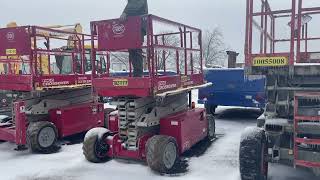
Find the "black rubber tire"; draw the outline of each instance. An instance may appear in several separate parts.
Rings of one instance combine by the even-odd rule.
[[[208,136],[207,136],[209,140],[211,140],[215,139],[216,135],[215,132],[216,128],[215,125],[215,121],[214,116],[209,114],[208,116],[207,114],[208,128]]]
[[[205,104],[205,106],[207,114],[211,114],[214,115],[217,107],[216,105],[211,105]]]
[[[104,126],[107,130],[109,127],[108,126],[109,114],[114,111],[116,110],[111,108],[107,108],[105,109],[104,110]]]
[[[255,127],[256,128],[248,129],[244,133],[241,139],[240,148],[239,158],[240,166],[240,170],[241,180],[267,180],[268,174],[268,163],[266,160],[267,147],[265,133],[263,129]]]
[[[172,170],[175,166],[176,165],[179,158],[178,151],[178,147],[175,138],[168,136],[161,135],[157,135],[152,137],[147,141],[146,146],[146,156],[148,166],[153,170],[160,173],[171,173]],[[166,148],[166,147],[169,143],[173,143],[176,149],[176,155],[172,167],[167,168],[164,162],[164,156]]]
[[[89,162],[98,163],[104,162],[108,160],[109,160],[109,157],[107,155],[108,149],[109,151],[109,147],[108,145],[104,143],[105,138],[107,138],[109,134],[109,130],[105,129],[106,131],[102,133],[98,130],[97,129],[101,129],[99,128],[95,128],[88,131],[87,135],[88,133],[92,133],[91,134],[88,138],[86,134],[86,136],[84,140],[82,149],[85,157]],[[96,130],[97,130],[96,132],[92,132]],[[100,155],[98,154],[101,153]]]
[[[37,122],[30,122],[30,123],[27,130],[27,143],[32,152],[41,153],[47,154],[56,152],[59,148],[56,143],[57,141],[58,135],[56,126],[52,123],[47,121],[41,121]],[[54,132],[54,139],[50,146],[46,147],[42,147],[39,142],[39,134],[44,128],[48,128],[46,127],[52,128],[52,129]]]

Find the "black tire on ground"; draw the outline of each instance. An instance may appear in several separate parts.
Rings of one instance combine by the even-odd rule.
[[[240,162],[240,168],[241,180],[267,180],[268,172],[268,162],[266,161],[267,149],[266,139],[264,130],[260,128],[254,127],[256,128],[248,128],[243,134],[241,139],[240,148],[239,160]]]
[[[31,149],[33,152],[42,153],[46,153],[46,154],[55,152],[59,149],[56,143],[57,141],[58,135],[56,127],[53,123],[46,121],[40,121],[38,122],[31,122],[28,127],[27,132],[27,139],[28,145]]]
[[[178,157],[178,149],[176,141],[173,137],[161,135],[156,135],[149,139],[146,144],[146,153],[147,163],[151,169],[157,172],[162,173],[170,173],[176,164],[179,158]]]
[[[107,155],[108,149],[109,151],[109,146],[104,142],[105,138],[107,138],[109,134],[109,130],[108,130],[104,128],[94,128],[87,132],[87,133],[84,140],[82,149],[85,157],[88,161],[95,163],[100,163],[109,160],[109,158]]]
[[[205,104],[206,111],[209,115],[210,114],[214,115],[217,107],[216,105],[211,105]]]
[[[109,127],[108,126],[109,114],[114,111],[116,110],[111,108],[107,108],[105,109],[104,110],[104,126],[107,130]]]
[[[208,138],[209,140],[213,140],[216,136],[215,131],[215,120],[213,116],[214,115],[207,115],[208,125]]]

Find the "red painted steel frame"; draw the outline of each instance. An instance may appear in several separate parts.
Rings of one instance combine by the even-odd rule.
[[[16,143],[18,145],[26,145],[26,133],[27,125],[25,112],[25,107],[24,102],[23,102],[19,101],[21,102],[16,102],[13,104],[16,121],[17,121],[14,128],[12,125],[4,125],[0,126],[0,140],[3,140]]]
[[[91,22],[92,40],[92,47],[96,47],[96,40],[99,48],[94,48],[92,55],[93,75],[93,86],[96,92],[101,96],[106,96],[110,97],[119,96],[134,96],[143,97],[150,96],[170,90],[174,90],[180,88],[204,84],[202,64],[203,65],[202,59],[201,30],[179,23],[168,20],[152,15],[147,15],[142,17],[131,17],[125,22],[121,22],[117,19],[101,21]],[[95,60],[97,52],[106,51],[110,52],[121,51],[125,51],[128,49],[138,49],[140,48],[146,50],[146,59],[148,66],[148,75],[141,78],[132,77],[132,69],[130,64],[129,77],[112,77],[108,69],[104,74],[97,74],[95,70],[96,69]],[[177,56],[175,60],[177,65],[176,75],[171,75],[159,76],[157,67],[158,63],[155,51],[159,49],[173,50],[176,51]],[[163,44],[159,44],[159,37],[163,38],[169,35],[180,35],[181,46],[177,47]],[[179,32],[155,34],[154,27],[154,23],[161,23],[167,26],[176,26],[180,31]],[[143,45],[141,34],[141,23],[145,23],[147,27],[147,40],[146,45]],[[195,71],[193,53],[199,52],[199,62],[200,66],[198,72]],[[184,57],[184,72],[181,72],[179,66],[182,66],[179,61],[179,55],[182,50]],[[195,48],[193,41],[192,35],[198,33],[198,48]],[[167,72],[166,60],[164,63],[164,72]],[[118,86],[114,84],[121,81],[122,85]],[[110,67],[110,60],[108,60],[107,67]],[[188,37],[190,40],[189,44],[186,42]]]
[[[199,108],[195,108],[197,109],[192,109],[187,111],[174,114],[162,119],[160,122],[160,135],[167,135],[175,138],[177,142],[179,151],[180,155],[181,154],[188,150],[200,141],[207,137],[208,129],[208,121],[207,121],[205,109]]]
[[[281,54],[287,54],[286,58],[289,57],[289,65],[293,65],[297,63],[320,63],[320,59],[311,60],[307,61],[307,60],[313,52],[308,51],[308,42],[311,41],[320,40],[320,37],[309,37],[308,24],[310,23],[302,24],[302,17],[309,14],[312,15],[316,14],[320,14],[320,7],[306,8],[303,7],[303,0],[288,0],[289,2],[291,1],[291,9],[279,10],[273,11],[270,6],[267,0],[265,1],[261,1],[261,12],[254,12],[254,2],[260,2],[260,0],[247,0],[246,21],[245,49],[245,64],[248,68],[252,66],[252,62],[254,57],[275,57]],[[291,18],[290,31],[290,39],[277,39],[276,34],[278,25],[276,21],[281,18],[287,18]],[[260,32],[260,53],[253,52],[253,40],[259,38],[252,35],[255,26]],[[290,48],[285,52],[279,52],[283,50],[280,48],[275,49],[279,42],[290,42]],[[255,17],[260,17],[260,24],[254,20]],[[304,53],[301,49],[301,43],[304,42]],[[269,28],[267,23],[270,18],[271,23]],[[270,42],[270,46],[268,50],[267,44],[268,40]],[[300,27],[296,29],[295,27]]]
[[[104,109],[103,104],[99,103],[87,103],[81,104],[68,106],[56,109],[49,110],[49,118],[47,121],[51,122],[57,127],[59,139],[68,136],[83,132],[95,127],[104,127]],[[24,102],[20,101],[14,103],[14,114],[16,115],[15,120],[15,125],[4,125],[0,126],[0,140],[12,142],[18,145],[26,145],[26,133],[28,124],[26,115],[25,110]]]
[[[300,166],[312,168],[316,167],[319,168],[320,166],[320,162],[312,162],[301,159],[299,159],[298,155],[299,153],[298,144],[303,143],[303,144],[314,145],[320,145],[320,139],[310,139],[296,137],[299,132],[298,129],[298,125],[299,121],[310,121],[308,122],[315,121],[319,121],[320,123],[320,115],[318,116],[305,116],[299,115],[298,111],[299,107],[299,103],[298,99],[301,98],[315,99],[319,99],[320,97],[320,93],[314,92],[308,92],[304,93],[295,93],[294,102],[295,106],[294,107],[294,153],[294,162],[295,166]]]
[[[198,108],[200,109],[192,109],[174,114],[160,120],[160,135],[165,135],[170,136],[176,139],[178,147],[179,154],[181,154],[188,150],[197,143],[207,137],[208,127],[207,128],[208,123],[206,118],[206,114],[205,109]],[[146,156],[145,147],[147,140],[157,134],[146,134],[139,138],[137,151],[130,151],[124,148],[118,134],[114,135],[105,139],[110,148],[107,153],[108,157],[117,158],[121,158],[139,160],[145,160]]]
[[[88,35],[41,27],[35,26],[21,26],[23,27],[9,28],[4,28],[0,29],[0,63],[9,67],[8,72],[0,75],[0,89],[5,90],[28,91],[56,88],[61,88],[79,86],[87,86],[91,85],[91,76],[86,74],[84,67],[85,67],[85,54],[90,55],[90,51],[86,51],[85,42],[91,42],[91,35]],[[69,74],[53,74],[51,71],[51,57],[56,55],[60,55],[66,57],[70,57],[72,61],[72,72]],[[62,49],[63,48],[55,49],[51,48],[53,41],[60,41],[67,45],[67,41],[74,44],[72,48]],[[13,72],[11,67],[16,64],[25,65],[29,67],[29,72]],[[46,57],[48,61],[48,74],[43,74],[42,57]],[[39,40],[46,42],[47,46],[44,49],[39,46]],[[78,72],[75,67],[77,62],[80,63],[81,68]],[[76,55],[80,56],[76,61]],[[71,36],[75,39],[70,40]]]
[[[104,127],[104,108],[102,103],[84,103],[86,104],[81,104],[64,107],[63,108],[53,109],[49,111],[50,117],[50,122],[54,123],[58,130],[59,137],[65,137],[79,133],[87,131],[95,127]]]

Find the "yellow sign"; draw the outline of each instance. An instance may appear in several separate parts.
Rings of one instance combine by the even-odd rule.
[[[16,55],[17,53],[16,49],[6,49],[6,55]]]
[[[255,57],[253,60],[253,66],[259,67],[268,66],[283,66],[288,65],[288,57]]]
[[[116,79],[114,80],[113,81],[113,86],[122,87],[128,86],[128,80],[126,79]]]

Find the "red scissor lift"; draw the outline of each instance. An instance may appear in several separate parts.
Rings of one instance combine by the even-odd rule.
[[[320,162],[319,139],[320,135],[319,122],[319,112],[320,70],[320,52],[317,44],[320,40],[317,21],[319,23],[320,9],[319,1],[287,0],[289,9],[273,9],[271,5],[275,1],[269,0],[262,1],[258,0],[247,0],[247,6],[245,56],[247,75],[265,75],[267,78],[266,88],[268,100],[265,111],[265,119],[259,120],[258,124],[259,128],[247,130],[241,142],[240,155],[240,170],[242,179],[266,179],[268,172],[268,163],[280,163],[306,167],[312,169],[315,174],[319,175]]]
[[[13,142],[17,144],[19,149],[24,149],[28,143],[33,151],[48,153],[56,150],[56,139],[76,134],[104,124],[104,112],[103,104],[93,102],[91,90],[91,75],[90,71],[91,65],[91,48],[85,47],[85,42],[91,42],[91,35],[87,35],[68,30],[63,30],[53,29],[35,26],[22,26],[24,27],[6,28],[0,29],[0,64],[2,68],[0,78],[0,89],[4,91],[5,95],[13,98],[12,106],[8,108],[6,114],[8,117],[0,121],[0,140],[5,141]]]
[[[95,73],[95,67],[93,67],[93,89],[98,96],[107,97],[113,97],[113,104],[117,106],[117,112],[110,115],[108,129],[97,128],[88,132],[85,138],[83,148],[85,157],[92,162],[99,162],[111,158],[122,158],[146,161],[153,170],[163,173],[170,172],[176,163],[179,156],[200,141],[207,137],[214,138],[215,130],[214,119],[211,117],[207,119],[205,109],[195,108],[192,102],[191,90],[209,86],[204,81],[202,67],[201,30],[152,15],[148,15],[140,17],[129,17],[127,21],[121,22],[117,19],[92,22],[91,27],[93,36],[92,47],[98,44],[98,48],[94,49],[93,60],[96,52],[108,51],[107,71],[103,73]],[[129,71],[126,76],[120,75],[116,76],[110,73],[109,68],[113,66],[113,62],[118,60],[116,53],[125,53],[129,49],[142,49],[144,56],[144,68],[145,72],[143,77],[133,77],[131,62],[135,60],[130,58],[126,61]],[[142,42],[143,36],[140,29],[147,26],[146,41]]]

